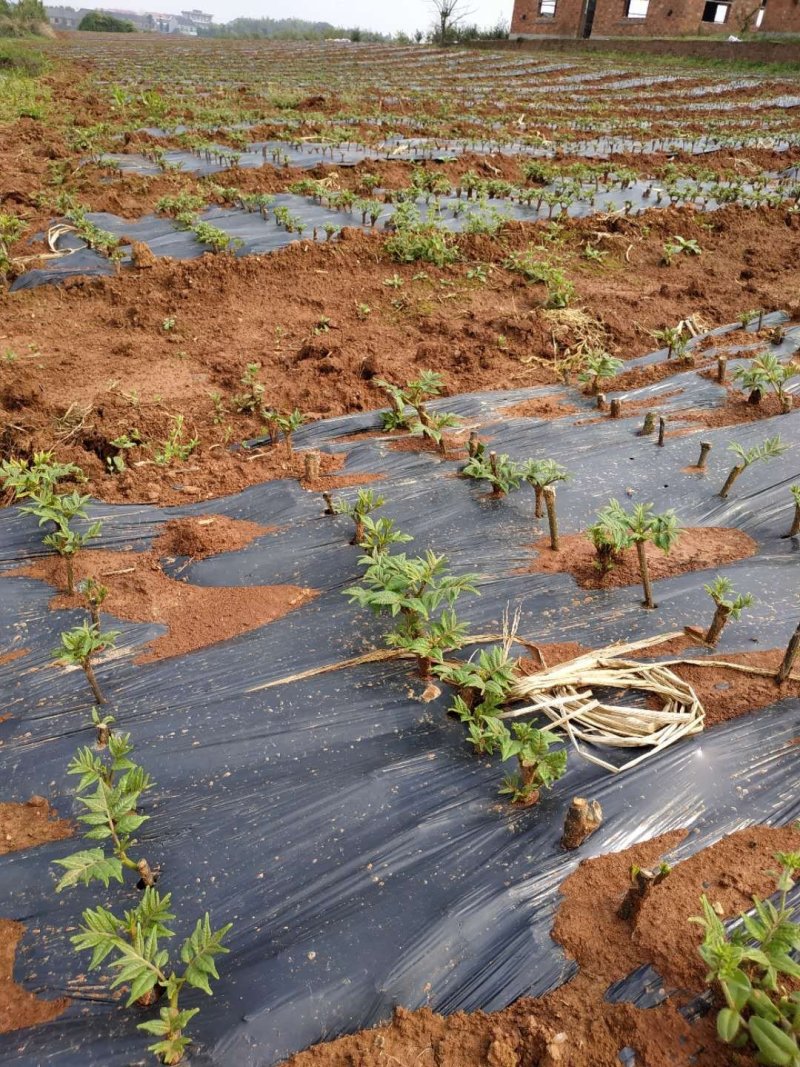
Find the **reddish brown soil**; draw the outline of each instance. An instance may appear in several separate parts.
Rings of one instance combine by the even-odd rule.
[[[66,998],[50,1001],[42,1000],[16,983],[13,976],[14,962],[17,945],[23,934],[24,926],[20,923],[0,918],[0,1034],[42,1023],[59,1016],[70,1002]],[[73,824],[68,820],[58,818],[55,811],[44,797],[34,796],[25,804],[8,802],[0,803],[0,855],[71,837],[75,832]]]
[[[756,1062],[750,1054],[734,1053],[716,1040],[713,1012],[690,1025],[679,1013],[674,997],[656,1008],[640,1010],[628,1004],[610,1004],[603,998],[609,984],[645,962],[662,969],[666,985],[702,990],[703,967],[696,950],[701,938],[700,929],[687,921],[698,913],[703,892],[729,917],[749,906],[752,893],[768,894],[775,883],[764,871],[775,866],[773,853],[798,849],[800,836],[795,830],[758,827],[734,833],[675,867],[644,904],[635,928],[615,915],[629,884],[631,865],[650,866],[684,839],[686,831],[674,831],[621,852],[584,861],[562,886],[563,896],[552,935],[581,966],[577,978],[540,999],[525,998],[495,1014],[458,1012],[446,1018],[424,1009],[413,1013],[399,1008],[390,1024],[314,1047],[290,1059],[284,1067],[384,1067],[423,1064],[439,1067],[615,1067],[622,1047],[633,1047],[640,1067],[746,1067]]]
[[[588,652],[588,648],[576,642],[565,642],[536,645],[536,652],[531,657],[524,657],[519,660],[519,674],[524,675],[533,674],[545,668],[552,667],[576,658]]]
[[[729,835],[714,845],[677,865],[667,879],[654,888],[642,907],[632,938],[653,964],[668,986],[700,993],[704,988],[704,978],[707,968],[695,951],[702,938],[700,930],[685,920],[699,913],[699,896],[704,892],[712,904],[720,904],[724,918],[729,919],[751,906],[753,896],[766,897],[775,891],[775,877],[767,872],[776,870],[775,853],[796,851],[800,845],[800,834],[793,828],[752,827]]]
[[[577,642],[553,642],[528,647],[537,649],[531,656],[523,657],[519,660],[519,673],[523,675],[534,674],[546,667],[552,667],[579,657],[593,651],[589,648]],[[652,657],[664,657],[681,654],[687,647],[694,647],[694,642],[689,637],[683,636],[652,644],[637,654],[643,658]]]
[[[621,401],[619,418],[625,418],[634,415],[652,411],[658,414],[659,406],[663,401],[683,394],[684,389],[674,389],[661,394],[656,398],[652,398],[635,401]],[[602,414],[594,417],[580,420],[575,423],[576,426],[582,426],[596,424],[611,417],[608,404]],[[672,436],[668,432],[665,436]]]
[[[379,235],[346,230],[341,241],[317,246],[305,242],[264,257],[207,256],[187,263],[159,262],[150,269],[0,296],[0,346],[17,354],[16,363],[0,362],[0,454],[18,456],[55,445],[58,457],[84,466],[92,493],[110,501],[182,502],[232,492],[266,478],[301,475],[302,457],[290,460],[282,446],[255,454],[229,451],[230,442],[255,437],[261,429],[256,419],[236,413],[232,402],[247,362],[260,361],[269,404],[286,410],[298,406],[312,418],[382,406],[385,397],[370,383],[376,374],[400,382],[427,368],[444,373],[450,392],[558,383],[553,360],[554,333],[561,353],[577,349],[587,323],[604,330],[610,349],[628,358],[653,348],[651,331],[693,313],[712,325],[731,320],[748,307],[796,309],[800,282],[800,220],[781,211],[726,207],[709,218],[687,209],[656,210],[643,219],[615,217],[568,221],[553,252],[578,290],[575,304],[587,312],[582,324],[565,313],[542,312],[542,289],[496,265],[509,253],[539,240],[541,225],[509,224],[499,236],[460,236],[461,263],[442,271],[427,265],[428,280],[413,280],[419,266],[390,263]],[[187,430],[201,441],[186,463],[161,469],[152,458],[176,411],[185,414]],[[699,239],[704,251],[669,268],[658,265],[664,240],[674,233]],[[127,472],[110,475],[105,460],[111,440],[136,428],[146,443],[125,453]],[[486,285],[465,279],[464,266],[474,261],[495,263]],[[580,255],[588,238],[610,254],[599,272]],[[217,415],[208,394],[220,392],[226,413]],[[681,366],[674,360],[646,376],[671,374]],[[399,290],[383,284],[395,272],[405,281]],[[366,302],[373,312],[360,318],[357,307]],[[162,323],[174,317],[175,329],[165,333]],[[331,320],[327,331],[315,332],[323,318]]]
[[[0,918],[0,1034],[41,1024],[57,1017],[65,1010],[69,1003],[67,997],[51,1001],[43,1000],[16,983],[13,976],[16,948],[26,928],[20,923]]]
[[[771,705],[785,698],[800,696],[800,679],[797,671],[779,687],[771,677],[746,673],[722,667],[693,666],[683,663],[670,668],[693,687],[706,712],[706,726],[711,727],[728,720]],[[766,669],[776,673],[783,658],[783,650],[775,650],[741,653],[710,652],[709,659]]]
[[[681,373],[697,365],[696,363],[681,361],[675,358],[633,368],[620,374],[613,379],[613,388],[614,392],[635,390],[661,381],[677,373]],[[650,407],[655,406],[658,398],[650,402]],[[623,406],[623,410],[628,411],[629,407]]]
[[[432,453],[445,460],[452,461],[465,460],[467,457],[466,446],[467,434],[453,434],[444,437],[445,452],[443,454],[438,445],[428,437],[414,435],[398,437],[389,441],[388,446],[389,450],[399,452],[423,452]]]
[[[672,550],[666,555],[651,544],[645,545],[651,580],[655,581],[688,572],[706,569],[751,556],[757,552],[757,544],[749,536],[738,530],[713,527],[685,528]],[[549,547],[549,537],[540,539],[532,546],[539,552],[527,571],[554,573],[570,573],[581,588],[612,588],[637,584],[641,581],[636,548],[625,549],[614,567],[605,576],[593,565],[596,558],[594,547],[586,534],[572,534],[560,538],[561,549],[554,553]]]
[[[729,390],[726,402],[720,407],[705,409],[692,409],[680,412],[678,418],[689,420],[711,428],[721,427],[751,422],[773,417],[782,413],[780,404],[776,395],[772,394],[763,398],[760,404],[751,406],[738,390]]]
[[[156,622],[164,624],[168,630],[166,634],[153,640],[134,662],[143,663],[185,654],[215,644],[274,621],[315,597],[317,591],[292,585],[225,587],[202,587],[171,579],[163,572],[156,552],[91,550],[80,553],[75,559],[75,582],[92,576],[110,589],[103,607],[104,611],[119,618],[134,622]],[[45,557],[6,575],[26,575],[62,588],[64,580],[63,562],[57,557]],[[51,609],[65,609],[82,606],[82,598],[59,593],[51,601]]]
[[[369,484],[380,480],[385,476],[381,474],[363,473],[364,474],[341,475],[324,475],[312,481],[301,479],[301,484],[303,488],[313,492],[332,492],[342,488],[359,486]]]
[[[43,797],[35,796],[24,804],[8,802],[0,804],[0,855],[69,837],[74,834],[73,824],[68,820],[58,818],[55,811]]]
[[[517,418],[552,419],[571,414],[578,410],[574,405],[558,398],[545,396],[533,398],[510,406],[500,407],[497,413],[504,417]]]
[[[630,923],[618,917],[617,911],[630,883],[631,864],[646,868],[656,867],[660,858],[677,847],[687,836],[687,830],[676,830],[661,835],[633,848],[583,861],[561,886],[562,899],[552,931],[553,940],[561,944],[568,955],[580,962],[582,973],[589,977],[603,980],[609,984],[624,977],[651,959],[632,932]],[[693,905],[696,910],[699,905],[699,892]]]
[[[17,649],[1,654],[0,655],[0,666],[1,666],[14,661],[22,657],[27,654],[29,650],[24,648]]]
[[[195,559],[202,559],[212,555],[239,550],[258,537],[275,531],[276,527],[263,526],[253,522],[232,519],[225,516],[203,516],[168,521],[153,545],[153,551],[160,556],[186,556]]]

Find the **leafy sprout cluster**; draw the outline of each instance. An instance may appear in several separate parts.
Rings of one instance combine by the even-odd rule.
[[[726,927],[705,895],[701,897],[702,915],[692,920],[702,928],[704,936],[698,952],[709,969],[705,980],[721,991],[725,1004],[717,1013],[717,1033],[722,1041],[735,1047],[756,1051],[760,1063],[774,1067],[793,1067],[800,1062],[800,994],[795,987],[800,976],[800,966],[796,958],[800,945],[800,925],[797,921],[797,908],[789,903],[789,895],[795,884],[795,876],[800,868],[800,853],[780,853],[775,856],[780,868],[777,874],[777,902],[755,898],[753,913],[742,913],[733,927]]]
[[[637,504],[628,512],[616,499],[612,499],[599,513],[587,533],[595,548],[595,564],[604,575],[619,561],[621,553],[632,546],[636,548],[644,594],[644,605],[650,609],[656,606],[653,599],[646,549],[648,543],[666,554],[673,548],[681,532],[675,512],[671,510],[658,514],[652,504]]]
[[[457,689],[452,710],[468,728],[468,741],[480,755],[499,752],[503,760],[517,758],[519,772],[505,780],[503,790],[517,803],[533,803],[538,797],[540,788],[548,787],[566,770],[566,750],[550,751],[556,740],[553,734],[524,723],[515,723],[509,731],[500,717],[504,703],[509,699],[517,664],[510,656],[507,645],[480,650],[476,657],[465,662],[453,662],[446,657],[469,642],[466,625],[456,615],[455,604],[463,593],[476,593],[476,574],[454,575],[449,572],[446,557],[430,551],[416,557],[389,551],[392,545],[410,541],[411,537],[396,528],[391,519],[373,519],[370,513],[383,505],[384,499],[362,489],[354,502],[332,501],[333,514],[345,514],[354,519],[356,530],[354,540],[366,553],[359,559],[364,569],[361,583],[343,590],[352,602],[395,620],[393,628],[384,636],[387,646],[415,658],[420,676],[427,680],[434,674]]]
[[[74,573],[74,557],[89,541],[98,537],[102,529],[102,521],[91,522],[82,530],[75,527],[74,520],[87,520],[86,510],[90,497],[75,490],[68,492],[58,492],[58,482],[67,479],[84,481],[83,472],[75,465],[55,462],[53,451],[36,452],[31,460],[13,459],[0,462],[0,468],[4,489],[11,491],[15,502],[31,501],[20,508],[21,513],[36,516],[40,527],[49,526],[49,530],[43,538],[43,543],[54,550],[64,561],[66,573],[66,591],[70,596],[75,592]]]
[[[736,368],[733,376],[748,393],[748,402],[757,406],[768,391],[774,391],[784,412],[791,410],[792,398],[786,389],[786,383],[800,372],[794,363],[782,363],[778,356],[771,352],[765,351],[760,353],[747,364]]]
[[[293,451],[292,437],[295,431],[304,424],[305,418],[298,408],[288,413],[269,408],[265,402],[266,387],[259,379],[261,364],[257,362],[248,363],[240,380],[244,390],[233,397],[232,402],[236,412],[258,416],[264,423],[272,444],[277,444],[282,434],[289,453]]]
[[[181,1007],[181,992],[190,988],[212,995],[210,980],[219,978],[214,958],[230,951],[222,944],[233,924],[213,930],[208,912],[198,921],[178,952],[181,966],[171,963],[169,950],[161,944],[175,935],[168,925],[177,916],[170,911],[172,894],[161,895],[155,887],[158,875],[143,856],[136,859],[130,854],[136,844],[135,833],[150,816],[139,811],[140,798],[154,785],[148,773],[130,757],[134,748],[129,734],[112,732],[113,716],[100,717],[94,709],[91,724],[97,732],[97,751],[87,746],[80,748],[68,766],[68,773],[79,778],[75,794],[83,809],[77,820],[84,825],[86,839],[103,844],[81,850],[54,862],[65,870],[56,887],[56,891],[99,882],[107,889],[112,881],[123,883],[125,870],[136,872],[143,893],[137,906],[124,912],[121,918],[104,905],[84,909],[80,931],[70,938],[77,952],[91,951],[90,971],[105,965],[115,973],[110,988],[128,985],[127,1005],[151,1006],[163,996],[166,1002],[160,1008],[158,1017],[137,1024],[138,1028],[157,1039],[148,1048],[166,1065],[180,1064],[191,1041],[185,1029],[201,1009]]]
[[[446,451],[444,431],[457,426],[460,421],[454,414],[443,412],[430,412],[426,402],[439,396],[444,392],[444,379],[438,372],[423,371],[420,377],[409,382],[404,386],[398,386],[383,379],[375,378],[374,383],[388,395],[392,406],[382,417],[383,428],[387,430],[407,429],[412,435],[426,437],[434,443],[443,455]]]
[[[518,667],[517,661],[510,656],[508,642],[488,649],[481,649],[476,656],[465,662],[449,662],[436,665],[435,672],[440,679],[455,687],[456,692],[451,710],[467,728],[467,740],[477,754],[490,756],[497,752],[502,760],[517,759],[518,773],[505,777],[500,793],[510,797],[512,803],[529,804],[537,801],[541,788],[548,788],[566,772],[567,754],[565,747],[551,751],[557,740],[551,731],[538,729],[529,723],[513,723],[509,731],[502,717],[505,705],[509,702]]]
[[[535,517],[542,517],[544,494],[545,489],[567,479],[569,475],[565,468],[552,459],[514,461],[506,454],[487,453],[484,446],[479,443],[469,460],[460,473],[466,477],[488,482],[492,488],[492,495],[501,497],[527,483],[533,487],[535,492]]]

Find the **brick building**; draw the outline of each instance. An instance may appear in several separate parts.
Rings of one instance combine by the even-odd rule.
[[[800,33],[800,0],[515,0],[511,29],[511,37],[585,37],[603,38],[637,36],[646,37],[661,37],[708,34],[727,36],[760,29],[764,33]]]

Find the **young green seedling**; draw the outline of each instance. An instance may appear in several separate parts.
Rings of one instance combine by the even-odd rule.
[[[421,402],[416,406],[417,417],[409,420],[409,429],[413,435],[427,437],[434,442],[442,455],[446,455],[447,449],[444,433],[445,430],[458,426],[460,421],[454,414],[445,412],[429,412],[426,405]]]
[[[270,432],[270,438],[273,444],[277,443],[277,433],[283,433],[287,448],[290,456],[292,455],[292,448],[291,435],[305,423],[305,416],[296,408],[287,414],[276,411],[262,411],[261,416],[266,422]]]
[[[92,522],[82,534],[69,525],[74,518],[87,519],[86,506],[91,498],[87,495],[82,495],[76,491],[61,496],[54,494],[52,490],[44,489],[42,495],[28,494],[33,503],[22,507],[20,511],[36,516],[39,520],[39,527],[51,522],[56,528],[43,537],[43,544],[54,549],[64,560],[66,571],[66,591],[68,595],[74,595],[74,555],[91,540],[99,536],[102,529],[102,521]]]
[[[652,504],[639,504],[629,513],[613,498],[598,514],[597,520],[589,529],[588,534],[595,546],[597,554],[597,564],[604,574],[608,571],[621,551],[631,546],[636,547],[644,595],[644,606],[651,609],[656,607],[653,599],[646,550],[647,543],[651,543],[662,551],[668,553],[678,538],[680,531],[675,514],[671,510],[662,514],[654,513]]]
[[[702,928],[705,937],[698,950],[709,971],[705,981],[718,985],[725,1002],[717,1017],[717,1034],[723,1042],[745,1049],[749,1046],[758,1052],[758,1062],[774,1067],[796,1067],[800,1062],[800,996],[793,989],[800,978],[800,966],[795,958],[800,946],[800,923],[796,921],[797,908],[789,903],[789,895],[795,884],[795,876],[800,867],[800,852],[775,854],[780,869],[777,874],[778,902],[753,898],[754,914],[742,913],[734,930],[725,927],[706,895],[701,896],[702,915],[689,920]]]
[[[257,380],[261,367],[261,363],[255,362],[247,364],[246,369],[240,380],[244,388],[243,393],[233,396],[232,403],[236,411],[242,413],[259,414],[264,408],[265,385]]]
[[[57,894],[67,887],[99,881],[107,887],[111,879],[123,882],[123,869],[134,871],[145,885],[155,885],[155,876],[146,858],[132,859],[130,851],[136,843],[133,833],[150,817],[137,812],[139,798],[153,785],[149,775],[129,757],[134,747],[128,734],[109,734],[107,738],[107,750],[101,756],[88,747],[78,750],[68,767],[68,774],[81,776],[76,791],[76,798],[85,810],[77,819],[89,828],[84,834],[88,839],[110,843],[112,855],[107,855],[103,846],[80,851],[54,862],[66,870],[56,887]]]
[[[652,609],[656,607],[653,599],[646,553],[646,543],[651,543],[667,555],[681,534],[675,513],[671,510],[661,514],[654,513],[652,504],[637,504],[631,513],[625,513],[625,524],[629,541],[636,546],[644,595],[644,606]]]
[[[673,870],[667,862],[661,862],[657,868],[651,869],[634,864],[630,867],[630,886],[617,911],[618,917],[628,922],[635,923],[644,903],[655,886],[664,881]]]
[[[783,413],[788,413],[792,406],[792,396],[785,389],[786,382],[799,373],[797,367],[791,363],[783,364],[775,354],[766,351],[757,355],[748,365],[737,368],[733,376],[749,392],[748,403],[752,405],[759,405],[764,395],[771,387],[776,392]]]
[[[223,230],[203,221],[196,221],[189,227],[199,242],[211,248],[214,253],[220,253],[230,249],[236,250],[243,246],[243,241],[238,238],[233,238]]]
[[[715,646],[723,630],[729,619],[738,620],[743,610],[754,602],[751,594],[735,594],[730,580],[718,575],[713,582],[704,585],[704,589],[711,598],[715,605],[715,612],[710,626],[704,639],[707,644]]]
[[[677,235],[663,245],[662,262],[667,266],[671,264],[675,256],[683,253],[698,256],[702,254],[702,249],[699,244],[695,239],[687,239],[681,236]]]
[[[619,560],[619,556],[629,544],[625,520],[625,513],[618,501],[614,500],[600,510],[594,523],[587,529],[587,535],[594,545],[596,557],[594,565],[603,574],[608,573]]]
[[[578,380],[587,385],[589,395],[596,396],[600,389],[600,381],[616,377],[623,365],[623,361],[613,357],[602,349],[588,351],[585,356],[585,366],[578,376]]]
[[[354,545],[361,545],[365,536],[365,518],[384,505],[385,499],[371,490],[360,489],[355,502],[350,502],[340,498],[333,500],[333,513],[345,515],[353,519],[355,527],[354,535],[350,543]]]
[[[667,358],[677,355],[679,359],[683,358],[687,348],[688,343],[688,339],[685,335],[684,331],[683,322],[675,327],[666,327],[660,330],[656,330],[652,332],[653,338],[667,347]]]
[[[437,372],[423,371],[418,379],[413,380],[403,387],[399,387],[382,379],[374,379],[374,383],[388,395],[392,405],[390,411],[382,413],[382,425],[385,430],[406,429],[415,435],[426,436],[432,439],[442,453],[446,451],[443,433],[445,429],[456,426],[459,420],[451,413],[432,413],[428,411],[426,403],[429,399],[436,398],[444,391],[444,381],[442,375]]]
[[[498,455],[494,452],[484,453],[473,456],[462,469],[461,473],[466,477],[489,482],[492,488],[492,496],[498,498],[502,497],[519,488],[525,475],[523,466],[515,461],[511,460],[507,454]]]
[[[61,642],[59,647],[53,651],[53,657],[56,661],[81,668],[85,674],[98,704],[106,704],[106,699],[99,687],[94,671],[92,661],[98,653],[114,647],[119,631],[108,631],[102,632],[85,620],[82,625],[60,635]]]
[[[70,939],[77,951],[91,951],[90,971],[105,963],[116,973],[110,988],[126,984],[129,988],[127,1006],[152,1000],[154,992],[163,992],[168,1004],[160,1008],[158,1019],[137,1024],[138,1028],[158,1039],[148,1047],[164,1064],[175,1065],[181,1062],[192,1040],[183,1032],[200,1008],[180,1009],[181,992],[187,988],[194,988],[212,995],[209,979],[219,979],[214,958],[230,951],[222,944],[233,925],[229,923],[214,932],[208,913],[196,923],[194,930],[181,946],[180,958],[184,966],[181,974],[170,965],[169,952],[159,943],[175,934],[165,925],[176,917],[170,911],[171,895],[167,894],[162,898],[154,888],[147,888],[136,908],[125,913],[121,920],[103,906],[84,910],[81,931]]]
[[[543,517],[545,506],[545,490],[550,486],[555,486],[558,482],[567,480],[569,475],[566,469],[552,459],[532,460],[523,465],[522,476],[534,488],[535,496],[535,518]]]
[[[386,637],[387,646],[415,655],[420,676],[426,679],[430,677],[432,665],[443,661],[446,651],[461,648],[466,641],[466,626],[460,623],[452,609],[459,596],[465,592],[477,593],[474,583],[477,578],[475,574],[453,575],[447,572],[447,558],[429,551],[422,557],[407,557],[404,553],[363,557],[366,568],[361,585],[343,590],[350,600],[377,613],[386,610],[399,621]]]
[[[738,457],[739,461],[731,470],[719,494],[723,499],[727,498],[731,489],[736,481],[747,468],[754,463],[776,457],[788,450],[789,445],[783,443],[779,435],[767,439],[761,444],[748,449],[737,443],[730,444],[728,449]]]
[[[364,515],[362,519],[362,535],[358,543],[367,556],[374,557],[387,553],[390,547],[395,544],[407,543],[413,540],[412,536],[397,529],[393,520],[382,516],[376,520],[369,515]]]
[[[497,751],[501,751],[503,746],[512,741],[511,735],[502,720],[498,717],[500,709],[488,700],[484,701],[474,709],[469,709],[460,697],[456,697],[450,710],[467,726],[467,743],[473,746],[474,752],[479,755],[492,755]]]
[[[82,582],[79,588],[87,603],[92,623],[95,628],[99,629],[100,622],[99,617],[99,612],[100,608],[106,599],[109,593],[108,587],[96,581],[93,577],[89,577]]]
[[[550,752],[557,739],[552,732],[538,729],[527,723],[513,723],[512,728],[513,738],[509,738],[500,744],[500,754],[503,761],[517,757],[519,772],[506,778],[500,792],[511,797],[511,803],[523,805],[536,804],[542,788],[548,788],[566,772],[567,762],[567,752],[565,748]]]
[[[80,481],[86,481],[81,468],[73,464],[55,463],[53,450],[35,452],[32,460],[18,459],[0,461],[0,474],[3,480],[3,488],[12,492],[16,501],[32,497],[44,498],[54,494],[56,484],[61,480],[68,478]]]
[[[161,449],[154,454],[154,461],[161,466],[167,466],[175,460],[185,461],[197,447],[199,443],[199,437],[191,437],[188,441],[184,441],[184,415],[179,413],[174,415],[169,430],[167,440],[163,442]]]
[[[438,664],[433,670],[439,678],[456,688],[458,697],[472,710],[488,699],[499,706],[508,698],[516,676],[517,660],[511,658],[505,645],[497,645],[490,649],[482,649],[478,652],[477,657],[464,662]]]

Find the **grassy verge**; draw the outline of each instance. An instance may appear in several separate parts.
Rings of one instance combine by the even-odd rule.
[[[43,73],[47,68],[47,60],[43,54],[33,42],[8,39],[2,36],[2,17],[0,17],[0,73],[6,74],[13,73],[29,77],[35,77]]]

